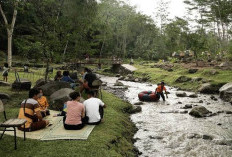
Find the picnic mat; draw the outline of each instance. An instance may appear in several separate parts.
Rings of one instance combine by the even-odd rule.
[[[64,139],[73,140],[87,140],[88,138],[88,137],[94,128],[96,126],[92,125],[86,125],[83,129],[79,130],[65,130],[63,126],[63,117],[59,116],[60,117],[53,117],[53,115],[59,113],[58,111],[54,111],[50,110],[50,114],[52,114],[44,119],[49,120],[49,121],[52,125],[43,129],[36,131],[30,132],[26,132],[26,138],[32,139],[43,140],[60,140]],[[17,133],[16,133],[18,137],[24,137],[23,133],[24,132],[17,129]],[[15,134],[11,131],[12,132],[7,131],[9,132],[5,132],[5,134],[14,136],[13,135]]]

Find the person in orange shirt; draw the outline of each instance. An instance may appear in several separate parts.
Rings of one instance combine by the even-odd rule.
[[[49,105],[46,97],[44,95],[43,97],[43,92],[41,88],[37,89],[40,91],[39,98],[36,100],[38,101],[40,110],[43,117],[48,116],[46,115],[50,115],[50,111],[48,109]]]
[[[157,87],[155,92],[158,97],[160,97],[161,96],[163,100],[164,101],[165,101],[165,97],[163,93],[163,91],[165,91],[166,97],[167,98],[168,98],[167,91],[164,85],[164,82],[160,82],[162,83],[157,86],[159,87]]]

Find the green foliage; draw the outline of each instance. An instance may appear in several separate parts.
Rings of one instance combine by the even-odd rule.
[[[189,10],[197,10],[200,14],[201,18],[196,20],[199,24],[196,29],[191,29],[187,19],[177,17],[172,20],[168,20],[166,14],[161,12],[163,7],[167,5],[166,3],[161,3],[157,14],[162,20],[162,26],[160,29],[150,17],[136,12],[134,8],[122,1],[112,0],[102,0],[99,4],[94,0],[71,0],[67,1],[63,0],[27,0],[19,3],[17,20],[14,33],[13,54],[26,57],[30,60],[32,58],[41,58],[41,54],[55,62],[69,61],[71,59],[83,59],[86,54],[96,57],[108,57],[117,56],[123,58],[139,58],[151,60],[167,59],[174,52],[184,51],[190,49],[198,54],[204,51],[211,52],[212,56],[216,56],[216,52],[228,51],[231,32],[231,4],[226,0],[220,1],[217,4],[216,1],[200,0],[192,0],[184,1],[190,6]],[[1,41],[0,50],[6,51],[7,39],[2,17],[0,19],[0,43]],[[3,5],[8,17],[12,17],[12,5],[0,1]],[[35,43],[40,43],[40,47]],[[31,53],[36,51],[36,54]],[[212,25],[213,23],[217,26]]]

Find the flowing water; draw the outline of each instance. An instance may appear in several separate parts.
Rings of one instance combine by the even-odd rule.
[[[164,102],[161,100],[157,102],[145,102],[142,106],[142,111],[143,112],[131,115],[131,119],[137,126],[138,130],[134,137],[136,141],[134,145],[136,146],[141,153],[141,156],[157,157],[164,156],[169,156],[180,157],[184,156],[189,157],[189,156],[206,157],[232,157],[232,115],[225,112],[226,111],[232,111],[232,105],[223,101],[215,95],[218,100],[212,100],[210,95],[198,94],[198,98],[180,97],[182,98],[176,96],[177,89],[168,86],[167,89],[170,93],[168,99]],[[124,85],[129,86],[127,90],[118,89],[117,95],[121,97],[123,92],[124,99],[133,104],[139,102],[138,93],[145,90],[155,91],[156,85],[121,81]],[[203,106],[214,113],[218,113],[215,116],[203,118],[196,118],[189,115],[186,111],[190,111],[192,109],[181,109],[187,104]],[[107,83],[107,89],[116,88],[112,86],[118,78],[102,76],[102,80]],[[188,96],[192,92],[186,92]],[[201,99],[204,103],[198,103]]]

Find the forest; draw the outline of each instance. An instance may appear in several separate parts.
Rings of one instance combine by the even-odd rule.
[[[100,1],[92,0],[0,0],[0,53],[1,61],[8,60],[9,66],[15,60],[15,56],[26,59],[29,61],[33,60],[37,61],[47,59],[55,63],[59,63],[75,59],[82,59],[87,55],[96,58],[102,57],[103,58],[115,56],[124,59],[129,58],[151,60],[168,59],[174,52],[179,53],[191,50],[197,56],[202,56],[202,51],[214,57],[219,55],[227,59],[232,59],[232,23],[232,4],[231,0],[186,0],[185,2],[188,6],[189,14],[193,11],[198,13],[199,18],[194,19],[177,17],[174,19],[168,19],[168,13],[165,8],[165,3],[161,0],[158,8],[154,8],[158,12],[156,17],[160,22],[160,26],[150,17],[141,13],[137,12],[135,8],[122,1],[112,0],[102,0]],[[194,27],[190,24],[193,22],[197,23]]]

